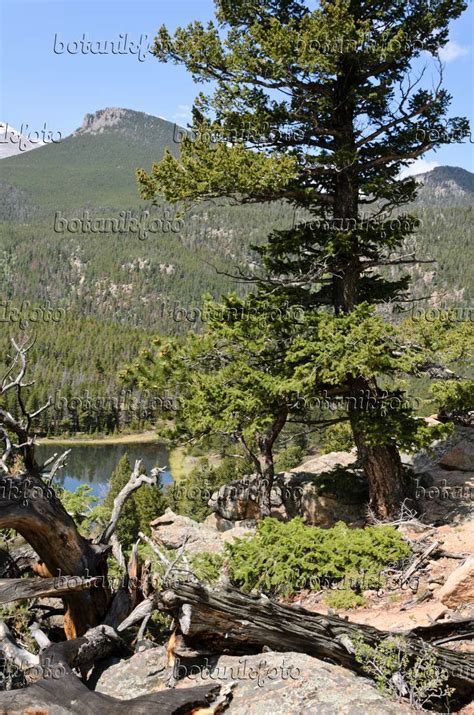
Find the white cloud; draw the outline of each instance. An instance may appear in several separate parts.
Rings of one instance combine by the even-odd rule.
[[[436,162],[428,161],[424,159],[417,159],[408,167],[402,170],[399,178],[406,178],[409,176],[426,173],[440,165]]]
[[[447,63],[455,60],[460,57],[465,56],[470,54],[470,47],[464,47],[460,45],[454,41],[449,41],[444,48],[439,49],[439,55],[441,60]]]
[[[173,118],[175,121],[182,120],[190,121],[192,117],[191,112],[191,107],[188,105],[178,105],[177,112],[173,114]]]

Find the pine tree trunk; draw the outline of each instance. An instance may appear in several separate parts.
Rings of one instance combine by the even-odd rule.
[[[350,415],[351,425],[360,460],[369,483],[370,505],[377,516],[382,519],[398,514],[401,505],[406,494],[406,488],[400,456],[395,445],[368,445],[365,436],[358,426],[356,413]],[[361,269],[358,253],[357,237],[352,250],[340,255],[333,282],[333,304],[336,314],[349,314],[357,304]],[[334,219],[358,220],[358,187],[357,162],[337,173],[335,185]],[[336,105],[338,109],[334,117],[341,131],[340,146],[346,148],[354,145],[354,109],[347,95],[347,84],[350,80],[351,70],[348,66],[346,75],[340,77],[336,83]],[[357,398],[361,393],[377,395],[379,391],[375,379],[369,381],[362,378],[350,380],[351,397]],[[381,414],[378,419],[384,419]]]
[[[276,441],[286,423],[288,416],[288,408],[285,406],[279,410],[271,427],[265,435],[261,435],[257,437],[259,453],[257,458],[260,481],[259,505],[262,519],[271,515],[271,493],[273,486],[275,474],[273,450]]]
[[[368,445],[365,436],[358,423],[358,411],[355,407],[349,411],[351,426],[361,465],[368,480],[370,501],[370,507],[379,518],[384,519],[391,517],[398,517],[402,502],[408,495],[407,483],[397,446],[390,444]],[[368,407],[369,399],[373,400],[376,406],[380,391],[374,378],[370,381],[359,377],[357,380],[350,381],[350,389],[353,396],[365,395],[369,397],[364,406]],[[380,412],[373,417],[379,420],[385,419]]]
[[[400,456],[396,447],[392,445],[381,445],[369,446],[365,444],[363,435],[354,424],[352,428],[360,461],[369,485],[370,507],[379,518],[384,519],[399,515],[401,505],[407,494],[407,487]]]
[[[274,476],[274,470],[273,455],[271,450],[266,450],[260,457],[260,490],[259,499],[261,518],[269,517],[271,514],[271,491],[273,486]]]

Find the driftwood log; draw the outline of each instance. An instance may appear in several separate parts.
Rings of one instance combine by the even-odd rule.
[[[302,608],[279,604],[263,596],[248,595],[228,587],[221,590],[213,590],[196,583],[180,583],[163,590],[159,597],[161,606],[175,618],[179,625],[186,646],[204,647],[217,652],[259,652],[264,646],[276,651],[294,651],[329,660],[359,673],[363,672],[354,655],[353,640],[362,637],[367,644],[374,646],[389,636],[402,635],[381,631],[367,625],[351,623],[338,617],[313,613]],[[447,671],[450,684],[460,698],[471,696],[474,689],[474,654],[455,652],[446,648],[431,646],[438,665]],[[405,633],[407,654],[416,657],[426,646],[426,642],[420,638],[423,630],[419,629],[416,637]]]

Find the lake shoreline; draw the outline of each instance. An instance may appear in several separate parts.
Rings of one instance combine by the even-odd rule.
[[[146,432],[120,435],[112,435],[101,437],[88,437],[83,435],[76,437],[57,437],[39,438],[37,442],[38,446],[64,445],[87,446],[113,445],[128,444],[141,444],[145,443],[150,444],[154,443],[162,445],[166,443],[162,440],[160,440],[156,433],[151,430]]]

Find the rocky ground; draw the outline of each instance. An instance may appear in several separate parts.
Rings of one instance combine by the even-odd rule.
[[[108,667],[98,679],[96,690],[115,697],[130,698],[167,688],[173,673],[182,677],[176,687],[189,687],[213,680],[232,687],[233,697],[225,712],[231,715],[332,715],[370,715],[404,713],[412,712],[408,705],[387,701],[368,680],[357,676],[343,668],[300,653],[281,653],[269,652],[248,656],[222,656],[208,660],[209,670],[193,668],[176,662],[172,668],[168,668],[166,649],[156,647],[137,653],[129,659]]]
[[[405,456],[404,461],[415,471],[417,482],[416,505],[412,502],[401,516],[400,530],[411,542],[415,553],[422,553],[430,544],[439,543],[433,556],[426,559],[402,588],[393,583],[382,591],[365,591],[365,606],[337,612],[349,620],[403,633],[416,626],[474,617],[474,428],[458,428],[451,439],[413,457]],[[392,702],[381,696],[370,682],[334,665],[297,653],[266,653],[246,658],[249,668],[245,677],[235,677],[234,696],[227,712],[241,715],[279,713],[388,713],[410,711],[406,704]],[[354,453],[336,452],[320,457],[314,457],[290,472],[279,475],[272,499],[274,516],[285,520],[301,513],[309,524],[331,526],[340,519],[356,526],[364,525],[367,517],[366,490]],[[156,542],[176,550],[185,543],[190,554],[202,551],[222,552],[225,542],[253,531],[257,496],[254,481],[250,480],[223,486],[213,497],[211,503],[215,512],[203,525],[169,511],[153,523],[153,535]],[[130,687],[139,692],[148,687],[163,687],[169,675],[163,650],[154,648],[108,670],[99,681],[98,688],[105,692]],[[313,612],[328,613],[323,593],[302,592],[292,602]],[[230,681],[221,672],[238,672],[239,657],[222,656],[215,661],[211,675],[224,684]],[[268,677],[269,672],[279,671],[282,659],[300,671],[301,678]],[[446,647],[466,651],[474,649],[472,639],[450,642]],[[262,661],[267,677],[249,676]],[[179,688],[194,683],[197,676],[189,674],[179,682]],[[472,705],[464,708],[463,713],[473,713]],[[352,475],[353,483],[347,486],[348,475]],[[343,475],[346,481],[340,491]],[[414,516],[415,505],[420,513]]]
[[[438,544],[402,588],[394,581],[379,591],[364,590],[365,606],[337,611],[338,615],[352,622],[371,625],[381,630],[404,633],[418,626],[474,617],[474,429],[465,427],[457,430],[451,439],[413,457],[405,456],[404,461],[415,471],[418,487],[416,504],[407,504],[398,527],[411,544],[415,554],[420,555],[432,544]],[[210,679],[231,690],[232,697],[224,712],[232,715],[312,715],[400,713],[413,712],[406,702],[395,702],[382,695],[371,681],[334,664],[295,652],[277,653],[269,650],[255,655],[209,655],[204,661],[191,657],[184,662],[170,649],[147,640],[138,643],[138,652],[126,660],[110,659],[94,672],[89,685],[104,694],[127,699],[173,687],[182,688],[205,684]],[[329,527],[341,519],[356,527],[367,523],[367,490],[353,452],[335,452],[322,456],[309,458],[300,467],[279,475],[272,499],[274,516],[282,520],[303,514],[307,523]],[[256,496],[254,480],[223,486],[212,498],[213,514],[202,524],[168,510],[152,523],[152,535],[156,544],[177,552],[183,547],[190,557],[201,552],[222,553],[226,542],[255,532]],[[326,614],[330,610],[324,601],[325,592],[306,592],[291,598],[291,603],[311,611]],[[450,648],[465,652],[474,650],[473,640],[459,640],[445,644]],[[474,702],[462,710],[463,715],[474,715]]]

